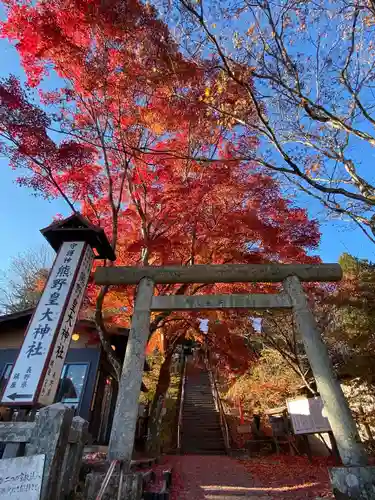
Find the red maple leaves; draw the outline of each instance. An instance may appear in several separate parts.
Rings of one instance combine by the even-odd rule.
[[[64,0],[34,2],[9,0],[8,17],[1,27],[2,35],[15,43],[31,87],[39,87],[40,107],[31,101],[32,93],[26,93],[13,77],[0,84],[0,135],[3,151],[9,156],[12,166],[23,170],[19,182],[46,196],[61,196],[91,220],[105,229],[118,256],[117,263],[129,265],[201,264],[206,263],[311,262],[317,260],[307,254],[318,245],[319,232],[315,221],[309,220],[305,211],[295,207],[283,197],[277,182],[248,161],[238,161],[235,156],[240,132],[233,123],[219,121],[215,108],[235,107],[240,115],[250,121],[254,110],[243,106],[243,96],[226,81],[214,63],[201,59],[194,63],[186,61],[173,42],[167,26],[158,19],[153,8],[138,1]],[[244,319],[210,315],[209,320],[222,322],[221,335],[213,325],[212,343],[222,354],[223,365],[245,366],[246,351],[240,337],[230,335]],[[104,301],[110,318],[123,324],[128,320],[133,300],[133,289],[114,289]],[[187,287],[182,293],[233,292],[251,290],[252,286],[216,285],[203,288],[195,286]],[[39,85],[55,74],[53,81],[59,88],[46,90]],[[181,293],[178,285],[159,288],[158,293]],[[94,300],[97,290],[90,284],[89,294]],[[199,322],[195,316],[192,323],[199,336]],[[258,147],[255,135],[249,139],[252,148]],[[273,290],[274,286],[262,285],[257,290]],[[170,325],[171,336],[177,331]],[[235,356],[242,348],[243,356]]]

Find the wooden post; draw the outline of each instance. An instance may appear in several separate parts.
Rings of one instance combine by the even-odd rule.
[[[360,438],[350,409],[340,385],[335,376],[328,352],[319,332],[313,315],[309,308],[304,292],[298,277],[290,276],[284,280],[284,287],[291,299],[294,318],[298,329],[302,337],[307,355],[316,381],[317,387],[323,401],[325,411],[335,437],[343,464],[349,466],[365,466],[368,462],[367,456]]]
[[[132,456],[138,411],[138,403],[142,380],[146,347],[149,334],[150,322],[150,313],[154,287],[154,282],[148,278],[144,278],[139,283],[136,296],[131,328],[128,341],[121,377],[114,418],[112,428],[109,446],[108,455],[109,460],[119,460],[124,462],[125,468],[125,472],[128,472]]]
[[[38,454],[46,454],[41,496],[41,500],[49,500],[58,498],[58,492],[64,457],[64,452],[68,442],[69,434],[74,412],[69,408],[60,403],[58,403],[41,409],[37,418],[37,421],[29,442],[26,447],[26,456]]]
[[[78,416],[73,418],[69,438],[68,446],[65,451],[64,461],[60,478],[59,492],[62,498],[67,498],[75,489],[78,483],[82,459],[83,450],[88,438],[88,422],[80,417]]]
[[[121,500],[140,500],[144,498],[143,491],[143,474],[139,472],[129,473],[124,475],[124,485],[121,496]],[[105,476],[104,474],[96,472],[92,472],[86,476],[85,490],[84,497],[87,500],[96,500],[100,489],[103,483]],[[118,495],[119,473],[114,473],[111,477],[104,495],[103,499],[117,499]],[[153,495],[157,496],[157,494],[150,493]]]

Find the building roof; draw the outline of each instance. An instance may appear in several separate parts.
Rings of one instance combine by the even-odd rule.
[[[4,328],[15,327],[19,327],[23,324],[27,325],[30,320],[35,308],[29,308],[22,311],[6,314],[0,316],[0,333]],[[129,333],[129,329],[115,326],[116,327],[110,327],[108,330],[110,334],[123,336],[128,337]],[[82,319],[77,321],[80,326],[86,328],[87,330],[91,329],[95,329],[95,321],[87,319]]]
[[[34,308],[31,308],[20,311],[3,315],[0,316],[0,332],[5,328],[13,327],[15,328],[20,327],[23,325],[27,325],[34,311]]]

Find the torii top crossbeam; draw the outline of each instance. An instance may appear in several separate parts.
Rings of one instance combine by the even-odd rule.
[[[342,278],[342,271],[339,264],[316,264],[312,265],[302,264],[226,264],[222,265],[165,266],[127,267],[106,267],[98,268],[95,274],[95,283],[102,285],[138,284],[142,278],[149,278],[156,284],[183,283],[210,283],[279,282],[290,276],[296,276],[301,281],[323,282],[338,281]]]

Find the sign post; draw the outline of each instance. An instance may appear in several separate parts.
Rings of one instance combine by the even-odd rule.
[[[27,457],[22,457],[0,460],[0,500],[18,500],[22,499],[35,500],[39,500],[41,491],[45,458],[45,454],[40,454]]]
[[[41,232],[58,252],[40,300],[26,331],[23,343],[9,379],[2,395],[1,403],[10,406],[42,406],[52,404],[55,398],[62,370],[91,270],[93,258],[108,258],[113,261],[115,257],[102,229],[93,226],[78,214],[53,224]]]
[[[291,399],[287,400],[288,412],[291,418],[293,429],[295,435],[302,434],[324,433],[332,431],[328,418],[324,414],[324,406],[321,397],[315,397],[313,398],[305,398]]]

